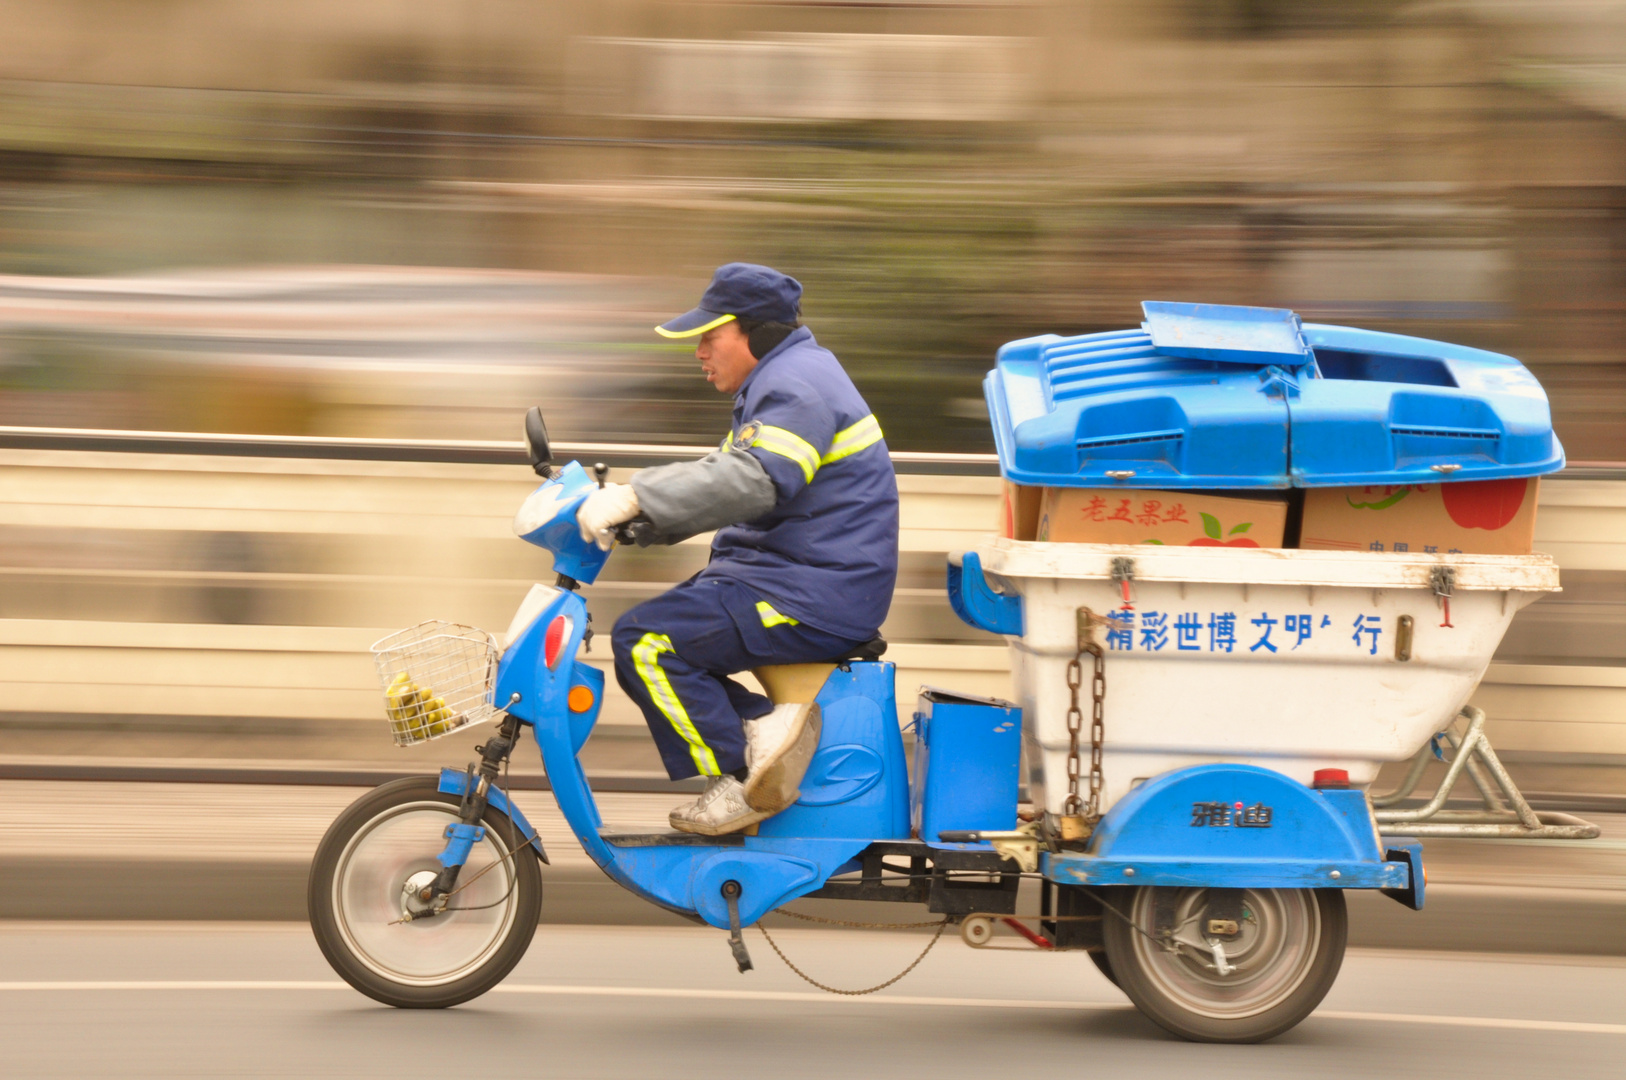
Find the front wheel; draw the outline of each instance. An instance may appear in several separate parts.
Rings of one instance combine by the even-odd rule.
[[[1347,937],[1347,916],[1342,891],[1329,889],[1241,889],[1241,917],[1220,937],[1211,934],[1207,888],[1139,887],[1116,894],[1102,924],[1105,950],[1115,981],[1141,1012],[1168,1031],[1194,1041],[1245,1043],[1265,1040],[1289,1030],[1312,1012],[1330,989],[1341,966]]]
[[[541,876],[536,855],[507,816],[488,806],[483,818],[484,840],[474,845],[443,913],[417,918],[425,908],[417,894],[440,870],[436,857],[445,847],[445,827],[458,823],[460,797],[440,792],[433,777],[413,777],[385,784],[353,803],[329,828],[316,851],[308,883],[308,913],[318,944],[335,971],[357,990],[385,1004],[406,1008],[441,1008],[467,1001],[497,985],[521,959],[536,929],[541,909]]]

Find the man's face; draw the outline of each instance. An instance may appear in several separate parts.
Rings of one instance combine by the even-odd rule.
[[[757,364],[757,360],[749,350],[748,339],[736,322],[730,321],[704,333],[697,344],[696,353],[707,379],[720,392],[731,394],[736,392]]]

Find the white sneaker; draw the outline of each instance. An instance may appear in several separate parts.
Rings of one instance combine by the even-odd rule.
[[[671,826],[680,831],[705,835],[721,835],[742,831],[771,816],[771,812],[755,810],[746,801],[743,785],[732,774],[709,779],[703,792],[695,802],[675,809],[669,816]]]
[[[819,744],[821,728],[821,711],[816,703],[778,705],[768,714],[746,724],[746,760],[749,773],[744,788],[744,799],[754,809],[772,814],[784,810],[795,802],[800,794],[799,785]]]

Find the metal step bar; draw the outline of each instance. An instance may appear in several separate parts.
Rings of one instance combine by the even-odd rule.
[[[1598,826],[1565,812],[1533,810],[1505,769],[1483,731],[1486,718],[1482,710],[1468,705],[1444,730],[1434,736],[1415,756],[1401,785],[1390,793],[1370,796],[1381,836],[1488,838],[1559,839],[1573,840],[1597,838],[1601,831]],[[1411,796],[1433,758],[1445,765],[1445,774],[1430,801],[1416,808],[1390,809]],[[1444,809],[1448,798],[1465,772],[1484,804],[1481,809],[1465,810]]]

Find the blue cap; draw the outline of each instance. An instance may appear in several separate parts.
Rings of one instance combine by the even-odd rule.
[[[746,318],[754,321],[793,323],[799,318],[802,287],[798,281],[766,266],[735,262],[718,268],[697,307],[657,327],[656,331],[664,337],[683,338],[696,336],[736,318]]]

